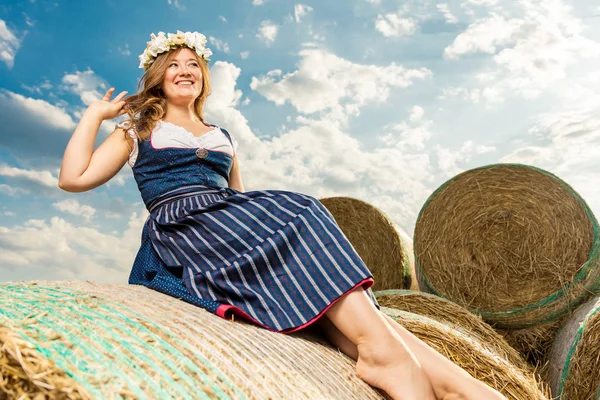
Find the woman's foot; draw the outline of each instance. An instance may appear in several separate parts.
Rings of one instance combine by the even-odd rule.
[[[395,400],[435,400],[433,390],[429,381],[413,354],[405,347],[400,338],[395,339],[393,335],[386,346],[379,342],[375,345],[369,342],[358,345],[357,373],[359,377],[372,386],[382,389]]]

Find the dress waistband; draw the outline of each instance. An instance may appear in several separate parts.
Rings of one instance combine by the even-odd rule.
[[[239,192],[233,189],[226,187],[217,188],[198,185],[179,188],[166,193],[153,201],[147,206],[148,211],[151,213],[159,207],[177,200],[188,197],[201,194],[221,194],[227,197],[239,193]]]

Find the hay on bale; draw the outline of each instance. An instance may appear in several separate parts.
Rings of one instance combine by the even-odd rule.
[[[37,398],[59,400],[87,400],[92,398],[88,391],[69,376],[64,371],[33,348],[31,344],[25,340],[17,333],[8,328],[0,326],[0,398],[24,399]]]
[[[483,321],[480,316],[474,314],[455,303],[434,295],[422,292],[402,290],[387,290],[374,292],[375,297],[381,306],[408,312],[428,317],[445,324],[452,328],[457,330],[464,334],[475,338],[484,346],[501,356],[514,365],[524,370],[530,369],[529,365],[518,352],[509,345],[504,338],[500,335],[488,324]]]
[[[600,296],[589,301],[579,308],[560,330],[557,335],[550,354],[549,373],[549,381],[554,396],[559,399],[570,400],[587,400],[600,398]]]
[[[412,245],[412,241],[408,235],[380,210],[366,202],[348,197],[330,197],[319,200],[328,209],[343,232],[372,273],[375,279],[374,290],[395,289],[411,289],[418,290],[418,283],[415,276],[414,267],[414,257]]]
[[[534,366],[544,381],[548,381],[548,357],[557,332],[565,324],[565,318],[564,318],[545,324],[533,327],[517,329],[495,329],[499,334],[503,336],[507,343],[521,354],[530,364]]]
[[[421,289],[450,299],[481,315],[485,320],[502,328],[520,328],[552,322],[567,314],[600,287],[600,271],[598,267],[600,240],[597,221],[586,203],[569,185],[550,173],[530,166],[514,164],[496,164],[464,172],[447,181],[431,195],[419,213],[414,236],[417,275]]]
[[[519,368],[500,355],[492,351],[475,338],[428,317],[394,309],[382,307],[382,311],[395,320],[420,339],[475,377],[503,394],[510,400],[548,400],[546,394],[540,390],[540,385],[535,376],[530,370]]]
[[[284,398],[311,399],[337,398],[352,399],[381,399],[384,395],[356,377],[354,362],[337,350],[305,334],[285,335],[271,332],[244,322],[225,320],[197,307],[141,286],[58,281],[54,282],[12,282],[0,284],[0,346],[3,361],[8,354],[16,354],[11,361],[0,363],[4,393],[27,392],[28,397],[44,396],[52,386],[64,393],[75,393],[70,398],[139,398],[251,399]],[[40,369],[31,370],[27,361],[32,353]],[[14,379],[4,379],[9,373],[18,377]]]

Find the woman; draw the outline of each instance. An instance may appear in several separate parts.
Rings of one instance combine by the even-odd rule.
[[[314,198],[298,193],[274,190],[245,192],[236,153],[237,141],[225,130],[205,123],[202,114],[204,102],[210,91],[208,60],[211,53],[202,34],[189,32],[166,35],[162,32],[152,38],[140,59],[145,72],[137,94],[124,99],[124,91],[111,100],[114,90],[110,89],[102,100],[92,103],[84,113],[65,151],[59,182],[61,189],[74,192],[90,190],[108,181],[129,161],[142,197],[150,213],[142,234],[142,242],[128,282],[143,285],[187,301],[224,317],[235,314],[271,330],[290,333],[314,324],[322,329],[333,344],[357,361],[357,374],[368,383],[385,391],[394,399],[504,399],[502,395],[475,379],[380,312],[368,289],[374,283],[371,274],[338,227],[330,213]],[[100,124],[126,112],[130,120],[118,124],[113,133],[94,151],[93,146]]]

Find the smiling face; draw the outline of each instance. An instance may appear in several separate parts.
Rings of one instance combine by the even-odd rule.
[[[201,65],[201,61],[197,55],[191,50],[187,48],[183,48],[179,51],[174,53],[170,58],[167,64],[162,85],[162,89],[165,95],[170,102],[192,102],[201,94],[203,85],[203,77]]]

